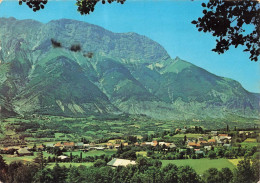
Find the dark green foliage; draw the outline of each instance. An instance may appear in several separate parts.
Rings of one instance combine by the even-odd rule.
[[[52,172],[53,182],[58,183],[64,183],[67,177],[67,169],[64,165],[64,167],[60,167],[59,164],[56,164],[53,168]]]
[[[188,166],[181,166],[180,168],[179,166],[178,173],[178,183],[200,183],[201,181],[199,176],[195,171],[195,170]]]
[[[228,50],[231,45],[235,46],[235,49],[239,45],[245,45],[247,48],[243,50],[250,53],[250,59],[253,61],[257,61],[260,53],[259,32],[259,20],[260,6],[258,1],[254,0],[255,1],[250,0],[238,1],[212,0],[206,4],[202,3],[204,17],[199,17],[197,21],[192,21],[193,24],[195,24],[199,31],[210,32],[214,36],[218,37],[217,41],[216,48],[211,50],[221,54]],[[255,28],[250,33],[250,27],[248,30],[248,25],[251,25]]]
[[[225,183],[230,183],[232,181],[233,177],[233,172],[228,168],[222,168],[219,172],[219,179],[220,181],[218,182]]]
[[[38,167],[36,165],[30,164],[24,164],[20,162],[13,162],[8,165],[8,168],[4,175],[4,179],[3,182],[8,183],[19,183],[23,182],[25,183],[29,182],[33,182],[33,178],[37,171],[38,171]]]
[[[210,169],[206,171],[203,175],[203,180],[204,178],[205,182],[210,183],[218,183],[220,182],[220,178],[218,174],[219,173],[217,169],[215,168],[210,168]]]
[[[25,3],[26,1],[26,5],[30,8],[33,8],[31,9],[35,12],[41,9],[44,9],[44,5],[49,1],[47,0],[36,0],[38,1],[32,0],[19,0],[19,5],[22,5],[23,1]]]
[[[103,160],[97,160],[94,164],[93,166],[96,167],[101,167],[106,166],[106,162]]]
[[[215,151],[209,151],[208,156],[210,159],[213,159],[217,157]]]
[[[253,161],[252,167],[249,161],[246,160],[240,161],[234,177],[232,171],[228,168],[223,168],[219,170],[212,168],[204,172],[202,179],[195,171],[195,170],[188,166],[182,166],[178,167],[173,164],[169,164],[162,168],[160,163],[149,158],[138,158],[136,166],[118,167],[114,169],[110,167],[106,166],[105,162],[96,161],[96,165],[89,167],[82,166],[76,167],[73,166],[69,168],[61,167],[57,164],[55,165],[53,169],[45,168],[43,170],[39,169],[34,164],[12,163],[8,166],[8,172],[2,180],[7,183],[30,182],[53,183],[82,183],[89,182],[93,183],[128,182],[137,182],[144,183],[148,182],[159,183],[167,183],[171,182],[180,183],[200,183],[204,182],[209,183],[229,183],[233,182],[250,183],[256,182],[259,178],[257,174],[258,171],[255,166]]]
[[[76,4],[78,7],[78,12],[82,15],[90,14],[90,12],[93,12],[96,5],[100,0],[77,0]],[[19,5],[21,5],[26,2],[26,4],[30,9],[31,7],[34,12],[41,10],[39,9],[44,9],[45,5],[46,3],[47,5],[48,0],[41,0],[37,1],[33,0],[19,0]],[[107,0],[108,3],[111,3],[115,1],[118,3],[125,4],[123,3],[127,0]],[[105,4],[106,0],[102,0],[102,4]]]
[[[252,165],[251,167],[250,161],[249,159],[245,159],[240,161],[239,162],[237,166],[237,169],[235,173],[234,180],[235,178],[235,182],[246,183],[252,183],[256,181],[258,181],[258,177],[259,178],[258,176],[256,180],[255,177],[256,179],[254,172],[257,171],[259,172],[259,170],[255,169],[253,169]]]
[[[37,156],[34,160],[34,163],[38,164],[41,170],[43,170],[43,169],[46,165],[47,161],[45,157],[44,158],[43,153],[41,150],[38,154],[37,152]]]

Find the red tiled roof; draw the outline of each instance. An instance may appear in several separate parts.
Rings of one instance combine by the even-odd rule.
[[[54,146],[57,147],[61,147],[62,146],[61,142],[56,143]]]
[[[217,136],[228,136],[228,134],[220,134]]]
[[[64,146],[75,146],[75,143],[73,142],[64,142],[64,144],[63,142]]]
[[[188,146],[196,146],[199,145],[194,142],[190,142],[189,141]]]
[[[213,143],[217,141],[214,139],[209,139],[208,142],[213,142]]]
[[[200,141],[200,143],[209,143],[206,141]]]

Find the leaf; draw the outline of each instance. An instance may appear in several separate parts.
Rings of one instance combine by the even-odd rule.
[[[197,22],[198,21],[194,20],[190,23],[195,24],[197,24]]]

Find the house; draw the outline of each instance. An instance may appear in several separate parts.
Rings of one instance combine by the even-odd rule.
[[[169,147],[172,149],[176,149],[177,147],[174,143],[170,143]]]
[[[166,142],[159,142],[160,147],[161,146],[166,145]]]
[[[227,149],[231,148],[231,144],[224,144],[223,147],[227,148]]]
[[[196,148],[194,147],[200,147],[200,144],[195,142],[189,142],[187,145],[187,147],[191,148],[190,147]]]
[[[200,150],[196,150],[198,151],[195,151],[195,154],[203,154],[204,156],[204,152]]]
[[[137,142],[133,145],[138,146],[139,146],[141,145]]]
[[[54,143],[48,143],[47,142],[46,147],[54,147],[53,144]]]
[[[217,140],[217,145],[219,146],[221,146],[225,143],[219,140]]]
[[[98,147],[94,148],[97,150],[105,150],[105,147]]]
[[[74,145],[78,148],[83,148],[84,147],[84,143],[82,142],[78,142]]]
[[[219,140],[222,141],[227,140],[231,140],[231,136],[228,136],[228,134],[219,134],[218,137]]]
[[[155,147],[156,146],[158,145],[158,142],[156,141],[152,141],[151,145]]]
[[[83,144],[83,148],[85,149],[90,147],[90,144]]]
[[[68,148],[66,149],[71,148],[75,147],[75,143],[73,142],[64,142],[64,144],[63,142],[64,148]]]
[[[222,137],[228,137],[228,134],[219,134],[218,136],[219,138]]]
[[[21,148],[18,150],[17,151],[17,155],[20,156],[33,156],[33,153],[27,150],[29,149],[26,147],[25,148]]]
[[[106,146],[107,144],[107,148],[112,149],[114,148],[114,145],[111,143],[107,143]]]
[[[204,146],[204,150],[205,149],[209,151],[213,148],[210,146]]]
[[[203,137],[198,137],[198,141],[203,141],[204,140]]]
[[[209,133],[213,136],[217,136],[218,131],[217,133],[217,131],[212,131]]]
[[[57,157],[62,160],[69,159],[69,157],[64,155],[59,156]]]
[[[152,142],[145,142],[145,145],[148,146],[152,146]]]
[[[37,147],[38,150],[43,150],[44,148],[44,146],[42,145],[40,145],[38,146]]]
[[[210,139],[209,138],[208,143],[212,145],[216,145],[216,142],[218,142],[214,139]]]
[[[109,166],[115,167],[119,167],[120,166],[125,167],[129,165],[136,165],[136,162],[131,160],[123,159],[115,158],[113,159],[109,162],[106,164]]]
[[[200,146],[207,146],[208,144],[208,142],[203,140],[204,141],[199,141]]]
[[[55,147],[60,147],[58,148],[63,147],[62,143],[61,142],[57,142],[54,146]]]
[[[114,146],[117,150],[120,146],[120,144],[115,144]]]

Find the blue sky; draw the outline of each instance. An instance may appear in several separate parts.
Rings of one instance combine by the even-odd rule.
[[[14,17],[18,19],[34,19],[43,22],[47,22],[54,19],[66,18],[79,20],[98,25],[114,32],[135,32],[148,37],[158,42],[165,48],[172,58],[179,57],[205,69],[217,75],[234,79],[240,82],[245,89],[252,92],[256,92],[260,93],[260,66],[259,62],[256,63],[249,60],[249,54],[242,51],[243,47],[232,48],[222,55],[219,55],[211,50],[215,45],[215,38],[207,33],[198,32],[196,28],[190,22],[202,15],[201,1],[197,2],[186,0],[187,1],[174,0],[157,0],[152,1],[148,0],[127,0],[124,5],[115,3],[103,5],[99,2],[94,11],[90,15],[82,16],[76,10],[75,1],[64,1],[54,1],[50,2],[46,5],[45,9],[35,13],[25,5],[19,6],[17,1],[3,1],[0,5],[0,17]]]

